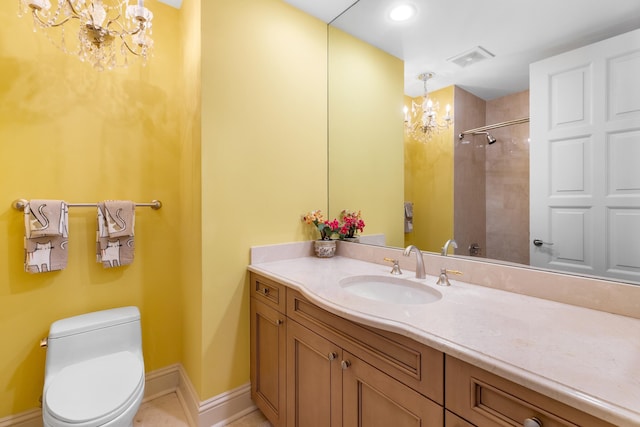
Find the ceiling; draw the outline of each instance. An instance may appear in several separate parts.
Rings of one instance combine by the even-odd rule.
[[[640,28],[640,0],[373,0],[283,0],[288,3],[403,60],[405,64],[405,94],[413,96],[422,95],[423,83],[417,79],[418,73],[433,72],[434,76],[429,82],[428,90],[434,90],[455,84],[481,98],[488,100],[529,89],[529,64],[547,57],[635,29]],[[410,3],[418,10],[417,15],[405,23],[392,22],[387,16],[390,8],[399,3]],[[478,45],[495,56],[479,61],[463,61],[464,67],[447,60],[472,50]]]
[[[182,4],[182,0],[157,0],[160,2],[168,5],[178,9],[180,8]]]

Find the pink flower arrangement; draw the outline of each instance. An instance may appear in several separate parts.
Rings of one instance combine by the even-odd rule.
[[[320,233],[322,240],[330,240],[333,235],[340,229],[340,225],[337,219],[331,221],[325,220],[321,210],[315,210],[308,213],[302,217],[302,220],[308,224],[313,224],[317,228]]]
[[[343,210],[340,215],[340,224],[338,232],[340,239],[349,238],[354,238],[357,232],[362,232],[365,226],[365,224],[361,216],[361,211],[357,211]]]
[[[333,235],[337,234],[340,239],[351,238],[355,237],[356,233],[363,231],[365,224],[361,217],[361,212],[357,211],[343,210],[340,215],[340,221],[334,219],[330,221],[325,219],[321,210],[314,210],[303,216],[302,220],[308,224],[312,224],[318,229],[322,240],[330,240]]]

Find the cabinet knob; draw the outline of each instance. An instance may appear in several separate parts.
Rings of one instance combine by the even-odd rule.
[[[523,425],[523,427],[541,427],[543,426],[542,421],[535,417],[531,417],[524,420]]]
[[[279,319],[276,320],[276,325],[278,326],[283,324],[284,322],[283,320]]]
[[[342,361],[341,362],[341,366],[343,370],[344,370],[348,369],[351,365],[351,362],[348,360],[344,360]]]
[[[263,287],[262,292],[264,295],[268,295],[269,293],[269,288],[264,288]]]
[[[328,360],[331,361],[335,360],[337,358],[337,354],[335,352],[332,352],[328,353]]]

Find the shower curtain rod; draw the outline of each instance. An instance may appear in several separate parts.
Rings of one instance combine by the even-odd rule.
[[[516,119],[507,121],[485,126],[472,129],[465,131],[459,134],[459,139],[463,139],[465,134],[474,134],[483,133],[489,130],[518,124],[529,122],[530,118],[525,116],[524,118]]]

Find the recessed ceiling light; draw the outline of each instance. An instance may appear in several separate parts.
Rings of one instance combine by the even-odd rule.
[[[399,22],[405,21],[413,17],[416,13],[416,9],[413,5],[407,4],[400,4],[392,9],[389,13],[390,19],[394,21]]]

